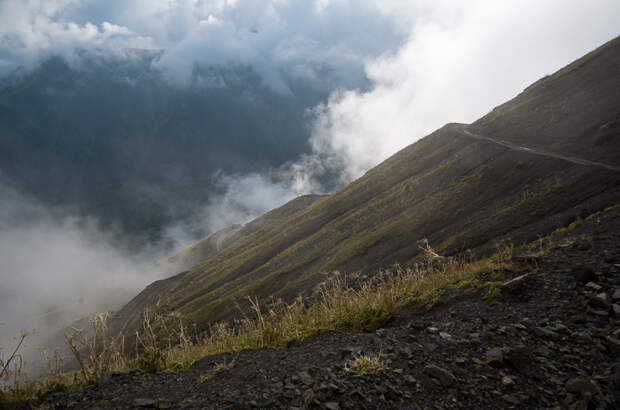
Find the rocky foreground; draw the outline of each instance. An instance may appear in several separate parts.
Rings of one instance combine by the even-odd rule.
[[[450,289],[429,311],[415,305],[404,311],[385,328],[366,334],[327,333],[281,348],[207,357],[199,361],[189,370],[181,373],[141,374],[129,371],[106,374],[99,384],[80,391],[50,395],[41,401],[29,403],[28,407],[41,409],[80,408],[288,408],[408,408],[412,409],[473,408],[568,408],[573,409],[620,408],[620,211],[618,207],[585,220],[579,226],[540,242],[540,249],[517,251],[503,273],[488,273],[488,281],[502,281],[501,293],[474,288]],[[378,357],[384,369],[375,374],[359,375],[352,371],[351,364],[356,357]]]

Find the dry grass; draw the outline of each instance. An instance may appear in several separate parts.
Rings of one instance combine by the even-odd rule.
[[[27,336],[28,336],[26,332],[21,332],[20,339],[16,347],[10,356],[5,360],[0,354],[0,382],[7,382],[12,376],[17,377],[21,373],[21,369],[23,362],[21,355],[18,354],[19,350]],[[17,382],[15,378],[14,383]]]
[[[92,329],[92,335],[89,336],[84,330],[74,328],[72,333],[67,336],[67,343],[71,351],[79,364],[82,377],[84,382],[93,382],[99,379],[104,372],[118,369],[126,366],[127,362],[124,341],[124,337],[113,338],[109,333],[108,325],[109,313],[95,313],[90,315],[89,319]]]
[[[347,363],[348,369],[352,372],[359,376],[362,376],[370,374],[376,374],[388,368],[380,359],[378,355],[360,355],[355,358]]]
[[[206,333],[190,335],[181,317],[145,312],[142,329],[134,335],[131,349],[123,336],[113,337],[109,334],[107,313],[90,315],[91,336],[81,329],[75,329],[66,339],[80,367],[80,371],[69,374],[57,374],[22,387],[19,394],[13,393],[13,397],[35,398],[45,392],[62,390],[95,382],[106,372],[130,368],[135,368],[144,372],[177,371],[188,367],[197,360],[208,355],[284,345],[329,330],[360,332],[374,330],[382,326],[403,307],[412,303],[433,304],[446,289],[468,286],[478,286],[476,278],[482,274],[498,270],[513,250],[509,247],[490,258],[474,261],[466,254],[457,258],[447,258],[437,255],[426,242],[421,242],[422,261],[409,268],[396,267],[384,271],[369,279],[351,282],[344,274],[332,273],[319,287],[318,296],[311,302],[299,298],[290,303],[274,299],[262,306],[257,298],[249,298],[252,310],[235,323],[216,323]],[[350,364],[352,370],[360,374],[378,371],[382,365],[377,358],[361,356]],[[225,363],[212,374],[205,375],[205,379],[229,368],[233,364]]]

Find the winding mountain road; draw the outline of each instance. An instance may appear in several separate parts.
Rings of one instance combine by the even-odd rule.
[[[512,150],[563,160],[576,164],[586,166],[592,166],[601,167],[616,172],[620,172],[620,167],[580,158],[567,156],[546,151],[537,150],[530,148],[517,145],[508,141],[495,139],[470,132],[466,128],[468,124],[451,124],[454,130],[463,135],[476,139],[491,142],[503,146]]]

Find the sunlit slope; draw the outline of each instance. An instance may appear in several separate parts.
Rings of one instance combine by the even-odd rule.
[[[466,137],[458,125],[449,124],[396,154],[342,190],[288,213],[241,236],[211,257],[196,265],[166,290],[167,309],[178,312],[200,326],[234,315],[246,296],[291,298],[308,292],[325,277],[321,273],[334,270],[372,272],[395,263],[405,264],[413,262],[420,251],[418,241],[426,237],[433,247],[446,255],[468,248],[484,253],[503,241],[518,243],[531,240],[594,210],[613,204],[620,198],[620,172],[595,166],[586,166],[563,160],[511,149],[497,143]],[[620,84],[620,70],[612,70],[620,55],[620,45],[617,39],[568,68],[538,83],[468,128],[473,132],[499,140],[518,142],[522,146],[566,153],[619,166],[616,156],[620,149],[617,131],[602,138],[599,133],[617,122],[620,103],[618,89],[609,84]]]

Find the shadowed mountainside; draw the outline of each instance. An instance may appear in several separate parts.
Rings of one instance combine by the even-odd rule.
[[[525,148],[600,162],[613,167],[620,167],[620,88],[620,39],[616,38],[554,74],[538,81],[518,96],[469,126],[449,124],[399,152],[348,186],[328,196],[315,197],[299,206],[300,198],[242,227],[235,227],[214,234],[173,258],[185,259],[184,273],[150,286],[117,314],[117,326],[126,330],[133,327],[142,310],[162,298],[166,309],[179,313],[201,329],[213,321],[232,317],[247,296],[292,298],[300,294],[307,295],[323,278],[322,273],[334,270],[371,273],[396,263],[412,264],[420,252],[418,241],[426,237],[432,246],[443,254],[453,254],[467,247],[479,254],[487,253],[504,240],[519,244],[532,240],[589,213],[615,203],[620,196],[620,173],[612,169],[554,158],[496,143],[502,141]],[[472,138],[463,131],[485,137],[490,140]]]

